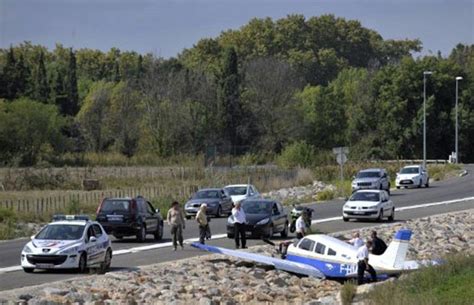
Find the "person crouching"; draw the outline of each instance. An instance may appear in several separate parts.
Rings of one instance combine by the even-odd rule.
[[[201,244],[205,244],[205,240],[209,230],[209,225],[208,220],[206,214],[207,208],[207,204],[203,203],[204,204],[201,204],[200,208],[196,215],[196,221],[198,222],[199,230],[199,241]]]

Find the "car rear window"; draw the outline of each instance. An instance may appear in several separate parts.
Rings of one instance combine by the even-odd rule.
[[[128,200],[110,200],[108,199],[103,202],[100,211],[105,213],[114,212],[126,212],[130,211],[130,201]]]

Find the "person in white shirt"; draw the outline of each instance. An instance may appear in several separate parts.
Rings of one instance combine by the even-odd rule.
[[[363,246],[364,246],[364,241],[360,238],[360,234],[357,232],[353,234],[353,238],[351,240],[347,241],[354,246],[354,247],[358,249]]]
[[[357,251],[358,269],[357,274],[358,272],[358,285],[360,285],[364,283],[364,274],[367,270],[370,274],[373,282],[377,281],[376,280],[376,273],[372,266],[368,263],[369,257],[369,249],[372,245],[372,241],[368,240],[365,245],[361,246]]]
[[[303,211],[296,221],[295,227],[296,231],[296,236],[298,240],[302,238],[306,235],[307,230],[305,220],[306,215],[306,211]]]
[[[246,248],[246,232],[245,228],[246,224],[246,217],[245,213],[241,207],[241,203],[240,201],[236,203],[235,202],[235,206],[232,210],[232,215],[234,219],[234,235],[235,243],[237,250],[240,246],[240,242],[242,244],[242,248]]]

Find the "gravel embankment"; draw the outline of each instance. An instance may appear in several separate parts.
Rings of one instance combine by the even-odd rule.
[[[300,277],[259,265],[217,255],[208,255],[183,260],[141,267],[134,271],[125,271],[92,276],[33,287],[24,288],[0,293],[0,303],[22,301],[28,304],[191,304],[241,304],[254,303],[307,304],[334,304],[341,284],[334,281]],[[412,220],[405,223],[386,224],[375,228],[382,239],[389,243],[395,231],[402,227],[412,229],[414,233],[408,255],[408,259],[422,259],[439,257],[454,251],[474,254],[474,209]],[[274,250],[269,246],[258,246],[249,250],[268,254]],[[368,236],[372,228],[358,230],[363,237]],[[332,235],[349,237],[353,231],[332,234]]]

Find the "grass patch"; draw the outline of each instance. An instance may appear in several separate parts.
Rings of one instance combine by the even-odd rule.
[[[357,287],[356,282],[352,280],[350,281],[346,281],[342,287],[340,292],[341,300],[343,305],[347,305],[351,304],[354,297],[356,293]]]
[[[317,201],[326,201],[334,199],[336,196],[336,191],[335,191],[331,189],[326,189],[317,193],[316,197]]]
[[[428,168],[428,172],[431,178],[435,181],[439,181],[447,179],[452,177],[457,176],[462,169],[458,164],[448,164],[444,165],[429,165]]]
[[[459,254],[446,258],[446,263],[440,266],[436,266],[428,267],[416,272],[405,275],[401,280],[384,284],[377,287],[367,295],[367,300],[369,304],[383,304],[390,305],[413,304],[421,305],[428,304],[444,305],[453,304],[472,304],[474,297],[474,289],[472,289],[472,283],[474,283],[474,256],[465,256]]]

